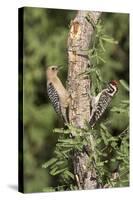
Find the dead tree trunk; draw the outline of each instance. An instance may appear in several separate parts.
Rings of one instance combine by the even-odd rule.
[[[78,12],[74,20],[72,21],[68,38],[68,85],[67,85],[71,98],[69,114],[69,118],[72,125],[77,128],[85,128],[85,121],[88,121],[90,117],[90,98],[88,94],[90,94],[90,87],[91,81],[89,77],[80,75],[86,71],[90,65],[90,61],[88,56],[88,52],[94,31],[93,24],[86,19],[86,16],[89,15],[95,25],[100,17],[101,12],[78,11]],[[76,182],[79,189],[90,189],[97,188],[98,184],[95,169],[88,167],[88,156],[86,152],[82,152],[76,151],[73,156],[73,165]]]

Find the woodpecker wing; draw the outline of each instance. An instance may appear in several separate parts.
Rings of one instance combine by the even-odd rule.
[[[107,108],[112,99],[111,97],[106,90],[101,94],[101,95],[99,99],[98,103],[94,112],[91,118],[89,123],[92,128],[103,114],[104,112]],[[108,99],[107,97],[108,95]]]
[[[57,114],[60,115],[61,111],[60,101],[59,96],[57,92],[52,83],[49,83],[47,86],[47,92],[50,100]]]

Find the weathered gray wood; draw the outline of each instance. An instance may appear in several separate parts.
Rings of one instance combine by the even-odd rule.
[[[71,23],[70,30],[68,38],[68,74],[67,87],[70,94],[71,98],[69,113],[69,118],[72,125],[78,128],[84,128],[86,119],[88,121],[90,117],[90,98],[88,94],[90,94],[90,89],[91,81],[89,77],[81,74],[85,72],[90,66],[90,61],[88,56],[88,52],[90,45],[92,41],[92,37],[94,32],[94,28],[92,24],[86,18],[88,13],[95,25],[101,14],[100,12],[78,11],[78,12],[75,18]],[[88,160],[89,158],[86,152],[74,152],[73,158],[73,162],[74,172],[77,184],[79,189],[92,189],[98,187],[97,179],[95,169],[91,169],[88,166]]]

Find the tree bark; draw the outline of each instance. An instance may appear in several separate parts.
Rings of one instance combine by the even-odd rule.
[[[79,128],[85,128],[85,121],[89,121],[90,115],[90,89],[91,81],[88,75],[82,75],[90,66],[90,61],[88,56],[88,52],[92,39],[94,32],[94,28],[93,24],[86,19],[86,16],[89,15],[93,22],[96,24],[101,14],[100,12],[78,11],[76,17],[71,23],[70,30],[68,38],[68,74],[67,87],[71,98],[69,112],[69,118],[70,122],[74,127]],[[79,189],[90,189],[97,188],[98,185],[95,168],[89,168],[88,163],[89,155],[84,151],[81,152],[77,151],[73,155],[73,163],[74,173],[77,185]]]

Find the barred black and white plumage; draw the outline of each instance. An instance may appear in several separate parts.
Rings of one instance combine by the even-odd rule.
[[[60,117],[61,113],[61,108],[59,96],[52,83],[49,83],[47,86],[47,92],[52,105],[53,105],[54,108],[56,112]]]
[[[96,98],[95,106],[93,106],[92,112],[89,123],[91,127],[95,127],[94,126],[96,123],[101,117],[105,111],[112,100],[112,98],[116,93],[118,91],[117,82],[113,80],[114,81],[111,81],[108,85],[106,89],[104,89],[101,93],[100,92]]]

